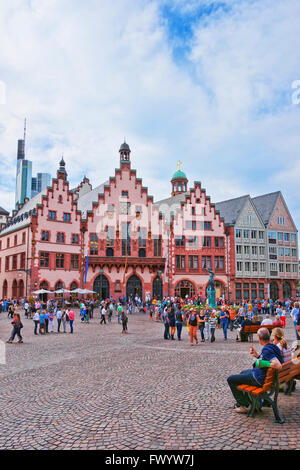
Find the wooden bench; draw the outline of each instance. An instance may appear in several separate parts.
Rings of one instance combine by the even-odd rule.
[[[258,332],[257,331],[261,328],[267,328],[271,334],[272,330],[276,327],[273,325],[245,325],[243,329],[243,331],[245,334],[249,334],[249,337],[250,341],[253,341],[253,334]]]
[[[281,370],[277,370],[272,368],[268,369],[263,386],[262,387],[258,387],[246,385],[239,385],[237,388],[247,394],[250,401],[250,410],[247,415],[249,417],[253,417],[255,411],[261,411],[261,408],[267,403],[272,406],[276,422],[282,424],[286,421],[280,416],[278,409],[277,400],[279,392],[279,385],[286,383],[289,384],[285,395],[291,395],[292,388],[294,379],[300,380],[300,356],[297,358],[283,364]]]

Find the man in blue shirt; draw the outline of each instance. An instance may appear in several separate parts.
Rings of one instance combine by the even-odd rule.
[[[239,413],[247,413],[250,402],[248,396],[241,391],[237,389],[238,386],[244,384],[259,387],[263,386],[267,371],[267,367],[261,368],[254,366],[253,369],[244,370],[239,374],[230,376],[227,381],[233,395],[236,401],[236,406],[235,411]],[[250,354],[255,358],[259,358],[265,361],[272,362],[271,367],[280,368],[283,361],[280,349],[275,345],[270,342],[270,331],[266,328],[260,328],[257,333],[259,342],[262,346],[262,351],[260,356],[251,345]]]

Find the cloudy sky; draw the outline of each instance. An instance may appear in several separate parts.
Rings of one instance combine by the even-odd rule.
[[[33,161],[33,172],[47,171],[55,175],[61,155],[65,158],[71,186],[76,186],[86,174],[94,186],[106,181],[119,164],[118,150],[125,136],[132,149],[132,165],[156,200],[169,196],[171,188],[170,181],[180,159],[191,184],[199,179],[214,202],[246,194],[257,195],[282,190],[296,224],[300,226],[300,0],[85,0],[11,0],[0,2],[0,206],[13,209],[14,200],[17,139],[22,138],[24,117],[27,118],[27,158]]]

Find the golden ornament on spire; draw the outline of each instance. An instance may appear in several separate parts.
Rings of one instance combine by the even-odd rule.
[[[179,159],[177,166],[178,164],[178,171],[181,171],[181,167],[182,163]]]

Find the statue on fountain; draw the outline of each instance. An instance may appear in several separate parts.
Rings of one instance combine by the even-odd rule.
[[[207,297],[209,307],[214,308],[216,308],[216,303],[215,299],[216,295],[216,291],[214,277],[214,272],[211,270],[213,269],[206,269],[210,274],[207,290]]]

